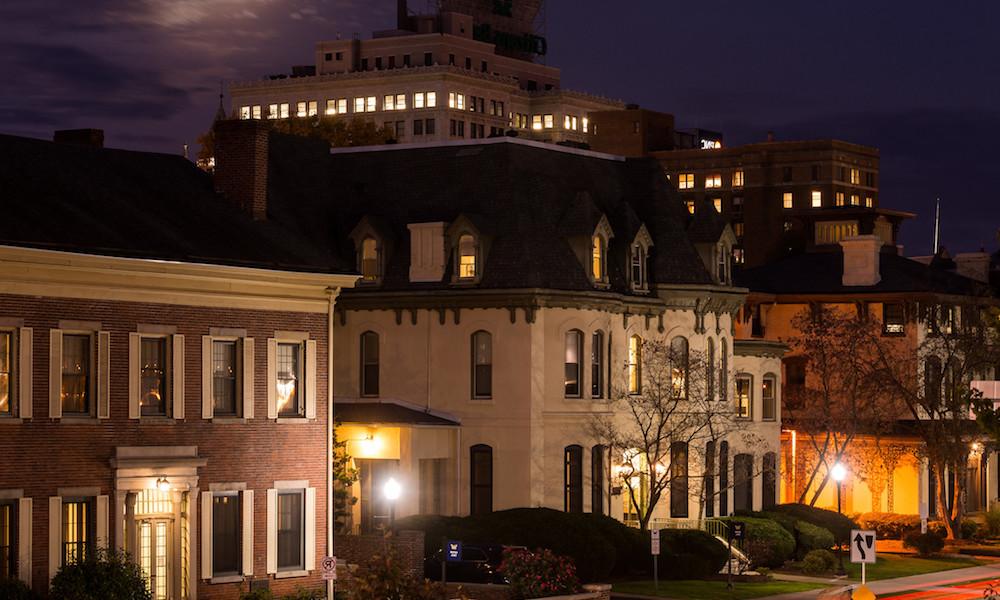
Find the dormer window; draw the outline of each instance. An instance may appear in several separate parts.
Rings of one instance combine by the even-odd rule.
[[[592,260],[591,273],[595,283],[601,283],[606,281],[606,242],[602,235],[597,234],[592,237]]]
[[[631,259],[631,278],[634,287],[641,287],[644,283],[644,251],[640,244],[635,244],[632,246]]]
[[[458,246],[458,278],[464,280],[471,280],[476,278],[477,274],[477,246],[475,238],[469,234],[464,234],[460,236]]]
[[[630,247],[628,271],[631,287],[633,291],[642,292],[648,291],[648,277],[647,270],[649,250],[653,244],[650,236],[644,225],[642,225],[636,235]]]
[[[487,260],[492,237],[489,231],[483,229],[483,219],[475,215],[461,215],[446,228],[445,235],[448,251],[450,255],[451,283],[461,285],[475,285],[481,281]]]
[[[392,240],[391,231],[376,218],[365,216],[359,222],[349,235],[354,244],[356,260],[356,269],[362,275],[357,285],[366,286],[375,286],[381,283],[385,272],[387,259],[392,253]]]
[[[367,237],[362,240],[361,249],[360,269],[362,276],[362,280],[367,283],[375,283],[380,279],[381,273],[381,253],[379,245],[376,239],[372,237]]]
[[[719,244],[716,251],[717,259],[717,280],[719,284],[730,284],[731,268],[731,250],[724,244]]]

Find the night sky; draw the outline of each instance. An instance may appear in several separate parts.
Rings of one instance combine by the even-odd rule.
[[[881,206],[918,212],[921,217],[904,225],[902,241],[908,256],[930,252],[934,198],[942,197],[942,242],[952,251],[995,250],[1000,217],[1000,51],[1000,2],[864,0],[658,1],[551,0],[541,24],[549,43],[548,63],[562,68],[564,87],[605,95],[675,114],[679,126],[723,130],[728,145],[761,140],[773,129],[778,139],[837,138],[881,148]],[[313,41],[395,26],[395,0],[4,0],[0,5],[0,132],[49,139],[54,128],[103,127],[108,146],[177,153],[209,126],[216,107],[219,81],[253,79],[313,61]],[[411,9],[425,9],[428,0],[410,0]]]

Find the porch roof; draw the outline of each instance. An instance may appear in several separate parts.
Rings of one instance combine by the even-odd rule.
[[[391,400],[343,400],[334,402],[334,419],[342,423],[363,424],[395,424],[454,427],[460,426],[461,422],[454,416],[429,409]]]

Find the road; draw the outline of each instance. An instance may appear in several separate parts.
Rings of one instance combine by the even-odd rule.
[[[930,573],[907,577],[870,582],[868,586],[879,600],[934,600],[983,598],[983,591],[991,582],[1000,589],[1000,562],[981,566]],[[814,600],[821,597],[822,590],[771,596],[761,600]]]

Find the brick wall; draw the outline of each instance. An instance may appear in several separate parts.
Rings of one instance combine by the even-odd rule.
[[[33,419],[21,423],[0,421],[0,489],[22,489],[25,497],[34,497],[32,532],[32,576],[34,589],[44,592],[48,583],[48,497],[56,495],[59,487],[96,487],[114,499],[113,470],[110,463],[117,446],[195,446],[208,465],[199,469],[199,488],[206,491],[212,482],[246,482],[247,489],[254,489],[254,577],[266,577],[266,492],[276,480],[307,480],[316,490],[316,548],[318,565],[326,549],[326,368],[327,364],[326,315],[163,305],[127,302],[0,295],[0,317],[23,319],[25,327],[33,327]],[[61,319],[100,322],[102,330],[111,332],[110,419],[74,424],[49,419],[49,332]],[[138,324],[174,325],[185,338],[185,421],[142,422],[128,419],[128,333],[136,331]],[[201,418],[201,336],[209,334],[209,327],[243,328],[256,342],[254,377],[255,418],[245,423],[215,423]],[[317,340],[317,420],[305,424],[280,424],[267,420],[266,367],[266,341],[277,330],[309,332],[310,339]],[[271,590],[289,594],[297,587],[320,588],[323,584],[317,571],[315,575],[271,581]],[[239,585],[198,583],[199,599],[237,598]],[[111,521],[108,531],[113,539],[116,529]],[[190,568],[200,570],[200,558]],[[200,547],[200,535],[191,542]]]
[[[388,539],[381,535],[346,535],[334,534],[334,551],[339,564],[364,565],[372,555],[384,553],[387,549],[391,548],[399,559],[402,566],[413,575],[423,578],[424,536],[423,531],[400,531]]]
[[[230,201],[248,213],[256,220],[265,220],[267,215],[267,197],[269,142],[270,129],[267,124],[256,120],[228,120],[215,123],[215,182],[216,190],[221,193]]]

